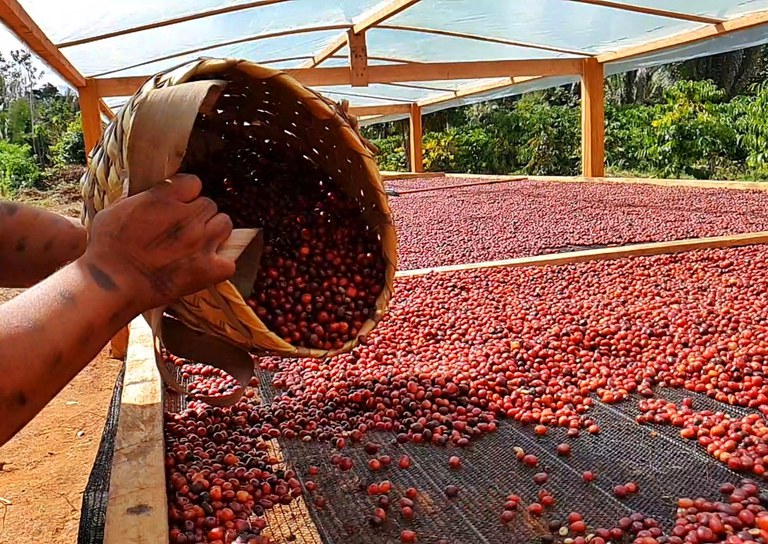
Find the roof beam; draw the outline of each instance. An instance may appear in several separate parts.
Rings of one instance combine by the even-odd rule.
[[[0,20],[23,42],[66,81],[74,87],[84,87],[86,83],[82,74],[68,61],[27,13],[17,0],[0,0]]]
[[[693,22],[707,24],[717,24],[723,22],[723,19],[716,18],[661,9],[635,5],[609,0],[569,0],[567,1],[599,6],[632,12]]]
[[[134,64],[94,75],[91,77],[101,77],[125,70],[133,69],[149,65],[154,63],[194,54],[217,48],[285,36],[316,32],[332,30],[348,30],[349,24],[335,24],[293,29],[258,35],[241,38],[225,42],[221,42],[205,46],[175,53]]]
[[[584,51],[561,48],[545,45],[493,37],[438,29],[408,26],[402,25],[389,25],[385,24],[377,27],[379,29],[395,30],[422,33],[473,40],[534,49],[566,54],[588,57],[592,55]]]
[[[487,79],[500,77],[581,75],[583,70],[583,59],[578,58],[571,59],[510,60],[446,63],[430,63],[368,66],[368,83],[390,83],[468,79]],[[315,86],[349,85],[351,81],[351,71],[349,67],[332,68],[290,69],[285,71],[306,85]],[[97,79],[99,96],[103,97],[132,95],[150,76],[138,76],[118,78]]]
[[[613,52],[600,55],[596,59],[602,63],[617,62],[644,55],[651,54],[692,44],[698,42],[761,26],[768,25],[768,10],[763,10],[717,24],[710,25],[674,36],[664,38],[636,46],[626,48]]]
[[[418,102],[418,105],[423,108],[449,102],[456,99],[469,97],[492,91],[499,90],[530,81],[541,78],[541,76],[514,77],[510,77],[477,85],[466,86],[454,91],[438,96],[428,98]]]
[[[404,104],[395,104],[379,105],[365,106],[351,107],[350,112],[358,117],[371,116],[376,116],[398,114],[408,114],[411,110],[411,105],[406,103]]]
[[[369,29],[398,14],[421,1],[419,0],[390,0],[389,2],[364,17],[352,27],[353,33],[358,34],[362,33]],[[347,35],[341,34],[314,56],[312,60],[301,67],[304,68],[310,68],[318,66],[324,61],[337,53],[347,44]]]
[[[75,46],[152,29],[160,28],[203,18],[256,8],[288,1],[290,0],[259,0],[244,4],[227,6],[222,8],[192,14],[129,28],[70,41],[63,42],[56,44],[59,48]]]

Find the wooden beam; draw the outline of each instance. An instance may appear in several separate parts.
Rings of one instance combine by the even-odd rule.
[[[421,1],[419,0],[391,0],[382,6],[364,17],[352,27],[353,34],[358,34],[363,33],[369,29],[398,14]],[[340,51],[347,42],[347,35],[341,34],[326,46],[309,61],[302,66],[302,68],[312,68],[317,66]]]
[[[37,55],[73,87],[81,87],[85,85],[85,79],[80,73],[64,56],[32,19],[17,0],[0,0],[0,20],[23,42]]]
[[[311,27],[297,28],[264,34],[260,34],[223,42],[216,43],[183,51],[160,57],[154,58],[127,66],[121,66],[115,69],[92,75],[91,77],[100,78],[114,73],[146,66],[154,63],[203,52],[218,48],[274,38],[295,35],[332,30],[345,30],[349,28],[349,24],[336,24],[332,25],[323,25]]]
[[[610,260],[628,257],[658,255],[705,249],[732,247],[739,247],[751,245],[768,243],[768,232],[753,233],[736,235],[639,244],[632,244],[623,246],[519,258],[503,260],[411,270],[401,270],[396,273],[396,278],[405,278],[430,274],[493,268],[536,266],[550,266],[600,260]]]
[[[388,104],[386,105],[379,105],[367,106],[351,107],[349,112],[359,117],[366,116],[385,115],[411,113],[410,104]]]
[[[351,74],[351,85],[354,87],[368,87],[368,63],[366,37],[365,32],[355,33],[351,28],[348,32],[347,39],[349,47],[349,58]]]
[[[79,98],[83,129],[86,156],[89,156],[94,147],[96,146],[102,134],[102,125],[100,113],[98,86],[95,80],[91,79],[87,79],[85,85],[78,88]]]
[[[399,25],[379,25],[377,29],[383,29],[405,31],[437,35],[507,45],[527,48],[586,57],[593,56],[589,53],[584,51],[560,48],[546,45],[519,41],[467,33],[428,28]]]
[[[424,172],[420,173],[406,172],[382,171],[380,173],[383,181],[406,180],[420,178],[438,178],[447,176],[444,172]]]
[[[648,178],[604,177],[592,178],[565,176],[527,176],[529,180],[559,183],[603,183],[626,184],[655,185],[665,187],[680,187],[761,191],[768,191],[768,183],[760,181],[738,181],[716,180],[696,180]],[[465,178],[474,176],[469,174],[446,174],[447,178],[453,176]]]
[[[604,84],[604,65],[593,59],[585,59],[581,88],[581,119],[582,141],[582,167],[583,175],[587,177],[599,177],[604,175],[605,171],[605,107]]]
[[[116,359],[125,360],[127,356],[130,336],[130,327],[123,327],[112,339],[110,345],[110,353],[111,357]]]
[[[600,55],[596,59],[602,63],[608,63],[621,61],[636,57],[655,53],[688,45],[710,39],[724,36],[732,33],[750,29],[768,24],[768,10],[763,10],[717,24],[711,25],[674,36],[663,38],[640,45],[626,48],[613,52]]]
[[[527,76],[529,77],[506,78],[488,83],[484,83],[477,85],[470,85],[462,87],[458,90],[449,92],[443,95],[428,98],[418,102],[421,107],[432,106],[452,101],[458,98],[464,98],[502,89],[533,80],[540,79],[540,76]]]
[[[525,176],[509,176],[505,178],[497,178],[487,179],[480,181],[447,185],[437,185],[432,187],[428,187],[416,189],[406,189],[397,191],[399,195],[411,194],[427,192],[431,192],[479,186],[490,185],[512,182],[523,181],[529,179]]]
[[[103,99],[99,98],[99,107],[101,112],[106,116],[108,120],[112,121],[115,117],[115,113],[112,110],[106,103]]]
[[[410,105],[409,126],[409,156],[410,168],[412,172],[423,172],[423,144],[422,121],[421,108],[415,103]]]
[[[80,39],[63,42],[57,44],[58,48],[70,47],[85,44],[147,30],[155,29],[203,18],[235,12],[285,2],[290,0],[259,0],[243,4],[229,6],[164,20],[111,32],[96,35]]]
[[[430,63],[391,65],[368,65],[368,83],[382,83],[469,79],[479,79],[515,76],[534,76],[581,75],[583,70],[583,59],[541,59],[537,60],[511,60],[441,63]],[[328,85],[348,85],[352,81],[349,67],[332,68],[289,69],[284,71],[309,86]],[[98,78],[99,97],[131,96],[150,76],[137,76],[117,78]]]
[[[111,470],[104,536],[104,544],[168,544],[167,499],[165,485],[162,384],[155,362],[154,345],[151,330],[142,317],[138,317],[131,323],[131,340],[127,356],[120,412],[114,446],[114,455]]]
[[[643,6],[634,5],[610,0],[568,0],[568,1],[599,6],[649,15],[707,24],[717,24],[723,22],[723,19],[673,11]],[[695,3],[690,4],[695,7]]]

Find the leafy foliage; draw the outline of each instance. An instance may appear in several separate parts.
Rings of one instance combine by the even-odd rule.
[[[710,81],[683,81],[655,86],[656,103],[625,103],[621,100],[611,100],[606,106],[606,157],[609,170],[629,174],[671,177],[768,179],[768,84],[755,87],[753,94],[729,99],[727,93]],[[580,162],[580,115],[576,93],[571,89],[562,89],[463,108],[464,124],[426,133],[423,141],[426,170],[494,174],[519,173],[534,175],[578,175]],[[399,154],[396,161],[385,150],[380,160],[389,168],[405,165],[405,147],[400,136],[388,136],[386,149],[397,149]]]
[[[0,194],[8,194],[20,188],[34,186],[40,177],[40,171],[34,159],[30,146],[26,145],[13,144],[5,141],[0,141]]]

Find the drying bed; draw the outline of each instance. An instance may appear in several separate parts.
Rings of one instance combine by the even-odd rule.
[[[286,508],[305,502],[318,533],[286,537],[286,541],[348,543],[409,541],[413,530],[418,542],[565,542],[623,527],[632,512],[641,528],[626,528],[618,542],[683,542],[677,534],[687,530],[704,534],[697,542],[725,541],[725,533],[709,541],[707,531],[722,531],[730,515],[713,511],[675,524],[678,503],[688,508],[686,498],[747,504],[750,509],[729,542],[765,539],[762,494],[719,495],[721,483],[739,484],[742,478],[762,479],[768,459],[768,431],[761,411],[768,400],[765,359],[768,354],[768,249],[764,245],[539,268],[498,268],[400,278],[391,311],[360,348],[330,361],[259,359],[258,391],[234,410],[201,407],[178,415],[168,414],[167,433],[171,447],[189,430],[197,436],[219,431],[216,444],[246,444],[261,452],[263,477],[284,488],[274,495],[299,497]],[[416,489],[412,520],[400,502],[409,487]],[[576,520],[561,534],[558,526],[572,513],[583,516],[585,528]],[[380,505],[384,480],[391,482],[388,510]],[[501,521],[510,494],[520,497],[515,509]],[[224,459],[224,451],[211,447],[235,471],[242,457]],[[171,503],[179,482],[170,471]],[[584,471],[594,472],[595,481],[584,482]],[[270,497],[262,507],[269,511],[277,499]],[[282,457],[270,453],[277,443]]]
[[[576,183],[523,180],[407,194],[390,198],[398,233],[400,269],[405,270],[523,257],[636,243],[670,241],[768,230],[768,193],[761,190],[716,189],[686,186],[593,182]],[[397,183],[418,185],[476,183],[483,180],[450,177],[426,180],[402,180]]]

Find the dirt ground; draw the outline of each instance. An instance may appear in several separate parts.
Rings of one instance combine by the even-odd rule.
[[[76,543],[82,497],[99,444],[116,377],[122,363],[110,358],[108,346],[93,362],[50,403],[34,420],[7,444],[0,448],[0,544],[15,544],[25,542],[42,542],[54,544]],[[78,193],[75,187],[70,186],[55,192],[28,192],[20,196],[20,200],[51,209],[66,215],[75,216],[79,213]],[[21,290],[0,289],[0,304],[17,295]]]

